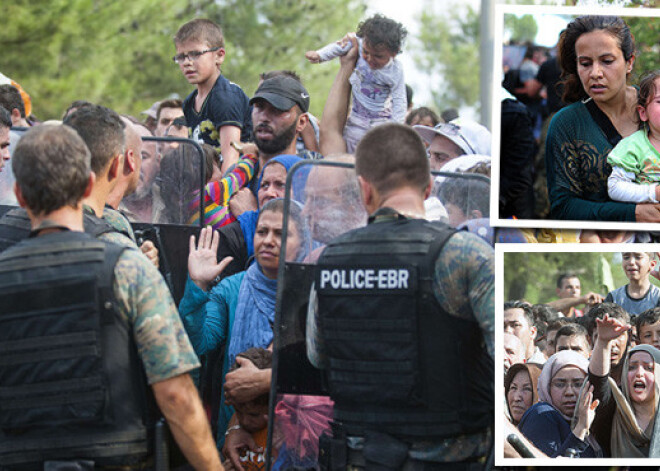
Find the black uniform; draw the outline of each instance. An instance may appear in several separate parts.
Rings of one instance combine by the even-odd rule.
[[[407,443],[422,440],[434,440],[482,431],[491,426],[493,406],[493,363],[483,345],[483,335],[477,323],[449,315],[437,301],[433,291],[435,263],[445,243],[455,231],[446,225],[400,217],[395,220],[370,225],[343,235],[328,245],[318,262],[315,283],[318,296],[318,322],[331,398],[335,401],[334,418],[346,435],[367,437],[363,453],[367,461],[384,452],[394,470],[407,458]],[[391,450],[400,449],[398,459],[380,446]]]
[[[93,461],[97,466],[131,466],[145,461],[149,454],[152,402],[129,324],[118,313],[112,287],[115,265],[124,248],[99,241],[84,233],[63,231],[26,239],[0,254],[0,406],[0,467],[7,466],[11,469],[41,469],[44,461],[81,459]]]
[[[8,211],[0,219],[0,253],[5,252],[8,248],[25,239],[30,235],[31,225],[27,212],[22,208],[18,207]],[[83,222],[85,232],[97,238],[106,233],[120,232],[104,220],[86,212],[83,212]],[[130,238],[128,234],[121,232],[120,233]]]

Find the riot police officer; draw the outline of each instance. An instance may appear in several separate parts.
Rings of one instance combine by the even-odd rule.
[[[424,220],[424,201],[431,191],[429,164],[422,141],[413,129],[399,124],[386,124],[370,130],[356,150],[356,170],[364,204],[370,215],[368,226],[345,233],[328,244],[318,262],[314,283],[318,306],[308,328],[308,355],[313,364],[324,369],[331,397],[334,401],[333,436],[321,454],[334,470],[349,465],[374,469],[478,469],[483,467],[491,446],[493,417],[493,340],[494,334],[493,251],[485,242],[468,232],[458,232],[443,224]]]
[[[90,194],[94,181],[88,148],[75,131],[64,125],[43,125],[30,129],[16,147],[12,161],[18,203],[27,210],[32,226],[31,237],[15,245],[0,255],[0,348],[1,354],[0,465],[13,469],[56,469],[57,461],[69,469],[111,468],[142,469],[149,466],[153,454],[152,437],[156,404],[168,422],[173,436],[195,469],[222,469],[203,408],[188,372],[199,366],[163,279],[154,266],[136,250],[102,242],[83,232],[82,199]]]

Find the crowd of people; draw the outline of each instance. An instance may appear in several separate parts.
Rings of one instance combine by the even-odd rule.
[[[652,456],[654,429],[659,397],[655,369],[660,357],[660,298],[657,287],[649,279],[656,275],[657,253],[623,252],[621,266],[629,282],[604,296],[590,292],[582,295],[579,277],[572,272],[558,276],[556,292],[559,299],[543,304],[534,305],[520,300],[506,302],[504,306],[504,389],[506,421],[510,424],[509,432],[527,439],[528,450],[506,448],[505,456],[522,456],[584,458],[589,457],[637,458]]]
[[[174,39],[174,61],[194,90],[185,100],[165,99],[154,104],[141,120],[83,100],[72,103],[60,121],[37,123],[18,84],[0,85],[0,201],[6,211],[0,220],[0,293],[11,316],[0,316],[0,348],[17,353],[0,363],[3,402],[15,405],[0,412],[0,463],[29,469],[59,460],[82,467],[141,469],[152,464],[152,430],[162,414],[187,462],[196,469],[258,469],[269,454],[275,469],[315,469],[324,449],[333,466],[345,459],[358,466],[378,466],[381,452],[397,450],[395,467],[443,465],[465,470],[489,465],[492,443],[494,320],[493,244],[544,240],[538,231],[490,227],[490,131],[448,109],[440,118],[428,108],[413,109],[397,56],[407,33],[399,23],[375,14],[337,43],[305,55],[312,63],[339,57],[340,66],[318,120],[309,111],[311,97],[295,71],[267,71],[251,97],[221,74],[226,52],[221,27],[199,18],[182,25]],[[648,281],[656,260],[648,253],[626,253],[623,264],[631,283],[607,295],[581,294],[578,277],[568,274],[557,281],[558,300],[537,307],[515,300],[504,305],[507,417],[539,456],[646,456],[657,403],[654,378],[655,350],[642,344],[658,344],[659,290]],[[630,112],[620,113],[635,91],[624,82],[633,65],[629,32],[622,20],[612,17],[582,17],[571,22],[560,38],[560,64],[567,77],[566,91],[582,99],[560,111],[548,129],[548,176],[552,215],[575,209],[567,219],[621,214],[620,219],[653,220],[656,204],[595,201],[602,192],[576,188],[578,184],[603,185],[594,169],[607,170],[605,154],[589,160],[565,149],[585,136],[557,136],[563,132],[580,133],[587,119],[571,118],[591,106],[601,113],[588,132],[607,121],[620,137],[634,133]],[[280,257],[288,264],[317,264],[318,286],[301,296],[312,306],[298,321],[307,335],[306,353],[312,365],[327,371],[330,396],[271,395],[278,291],[281,287]],[[517,158],[535,148],[533,125],[525,104],[507,95],[502,101],[501,206],[522,219],[531,215],[529,189],[518,184],[531,175]],[[177,296],[170,275],[172,254],[134,228],[146,223],[204,227],[176,250],[188,252],[186,280]],[[655,133],[654,76],[640,87],[639,112],[652,146]],[[437,357],[453,358],[468,389],[462,398],[436,381],[455,369],[426,360]],[[583,241],[644,238],[638,234],[581,231]],[[630,152],[624,148],[615,166],[618,177],[630,177]],[[266,450],[268,397],[275,405],[272,449]],[[355,313],[357,298],[372,308]],[[64,313],[63,322],[50,322],[54,313]],[[528,77],[523,89],[539,88]],[[289,175],[292,191],[284,198]]]
[[[438,321],[430,317],[427,332],[448,335],[438,322],[448,314],[467,326],[452,331],[480,344],[481,354],[473,361],[480,384],[474,398],[480,405],[478,422],[457,417],[453,426],[438,420],[431,428],[407,388],[434,404],[434,390],[409,378],[426,356],[412,348],[405,385],[369,423],[382,434],[381,420],[395,421],[388,438],[407,450],[398,459],[401,465],[440,462],[465,466],[486,462],[492,440],[493,272],[493,236],[489,224],[490,131],[448,109],[441,119],[424,107],[413,111],[398,56],[407,32],[399,23],[377,14],[333,46],[306,54],[311,63],[339,56],[340,67],[319,120],[308,112],[311,98],[297,73],[289,71],[267,71],[252,97],[221,74],[226,51],[220,26],[200,18],[182,25],[174,39],[174,61],[194,90],[185,100],[170,98],[155,103],[141,120],[83,100],[71,103],[59,121],[37,122],[25,94],[15,83],[0,85],[0,204],[0,290],[3,307],[0,349],[14,352],[0,364],[4,412],[0,413],[0,468],[142,469],[153,464],[153,431],[162,415],[187,463],[197,469],[261,469],[269,452],[275,469],[317,469],[324,438],[354,406],[330,384],[330,396],[278,397],[272,450],[265,451],[271,386],[280,257],[288,263],[324,264],[324,248],[345,232],[365,226],[369,213],[384,212],[371,238],[383,228],[409,221],[410,244],[381,246],[393,265],[392,251],[400,250],[400,268],[385,271],[390,281],[365,275],[362,286],[386,287],[396,275],[402,287],[417,278],[407,249],[422,244],[438,258],[431,266],[418,256],[419,269],[433,271],[434,286],[415,282],[411,288],[438,300],[425,303],[424,312],[437,309]],[[145,235],[144,223],[204,227],[177,251],[188,250],[187,280],[180,296],[173,297],[171,252]],[[335,354],[322,345],[334,344],[324,318],[327,291],[319,291],[319,321],[312,321],[310,360],[334,378]],[[354,447],[358,462],[371,461],[372,437]],[[284,198],[287,176],[294,171],[290,207]],[[426,412],[445,418],[442,401]],[[416,342],[433,354],[433,342],[424,337]],[[448,171],[434,182],[430,170]],[[434,381],[439,371],[420,372]],[[353,425],[341,433],[361,435]],[[308,426],[299,424],[301,415],[311,420]],[[442,235],[443,246],[431,242]]]

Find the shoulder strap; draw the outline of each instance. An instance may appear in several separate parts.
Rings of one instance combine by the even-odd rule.
[[[121,255],[127,248],[111,243],[105,243],[104,258],[103,264],[98,278],[99,282],[98,287],[101,297],[100,301],[101,317],[105,323],[112,322],[115,310],[115,306],[116,302],[113,289],[114,275],[115,268]]]
[[[589,99],[583,103],[596,123],[604,133],[609,143],[614,147],[623,138],[621,136],[605,113],[600,109],[592,99]]]
[[[107,233],[120,232],[112,226],[106,221],[94,215],[85,212],[83,215],[83,219],[84,227],[85,232],[91,235],[95,238],[98,238],[102,235]]]
[[[423,275],[425,279],[428,275],[428,280],[433,280],[436,260],[439,254],[451,236],[455,234],[458,231],[442,223],[431,223],[429,224],[437,233],[437,235],[429,247],[427,258],[428,263],[426,268],[427,272]]]

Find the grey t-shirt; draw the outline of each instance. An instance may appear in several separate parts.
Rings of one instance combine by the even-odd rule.
[[[628,284],[609,292],[604,302],[612,302],[618,304],[624,309],[633,317],[647,310],[658,306],[658,302],[660,299],[660,289],[656,286],[651,284],[649,289],[643,297],[639,299],[635,299],[630,296],[627,291]]]

